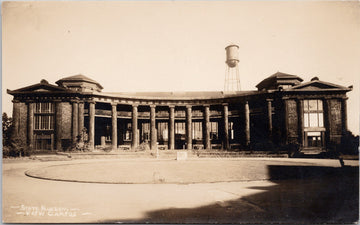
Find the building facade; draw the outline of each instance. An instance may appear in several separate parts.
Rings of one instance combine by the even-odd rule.
[[[53,85],[44,80],[37,84],[15,90],[7,90],[8,94],[13,95],[13,111],[14,135],[24,141],[32,150],[69,150],[81,138],[88,139],[90,150],[101,146],[115,149],[136,149],[142,144],[147,144],[152,149],[210,149],[239,150],[265,148],[270,145],[277,146],[289,144],[297,144],[304,151],[311,149],[325,150],[331,146],[340,144],[347,127],[346,93],[353,87],[346,87],[322,81],[315,77],[310,82],[304,82],[300,77],[279,72],[261,81],[257,86],[258,90],[229,92],[196,92],[110,93],[102,92],[103,87],[97,82],[83,75],[77,75],[60,79]]]

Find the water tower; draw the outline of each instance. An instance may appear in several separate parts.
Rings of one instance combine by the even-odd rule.
[[[225,76],[224,91],[239,91],[241,90],[240,86],[239,69],[238,65],[239,61],[238,52],[239,46],[235,45],[230,45],[225,48],[226,52],[226,69]]]

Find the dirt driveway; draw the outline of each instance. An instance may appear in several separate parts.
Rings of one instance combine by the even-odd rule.
[[[28,161],[11,163],[7,162],[3,163],[3,222],[19,223],[23,222],[34,223],[97,223],[115,222],[136,223],[152,222],[163,223],[229,223],[270,222],[327,223],[354,222],[358,220],[359,205],[358,186],[358,161],[345,161],[345,165],[351,165],[346,168],[341,168],[339,162],[335,160],[301,159],[253,159],[252,163],[257,163],[261,165],[268,165],[265,172],[262,166],[255,167],[237,167],[241,173],[251,173],[259,175],[256,171],[263,171],[270,180],[263,180],[232,182],[198,183],[187,184],[183,183],[108,184],[70,182],[36,179],[25,175],[25,171],[54,166],[59,166],[59,172],[68,170],[64,165],[70,162],[48,162]],[[97,178],[102,164],[113,164],[114,160],[98,160],[77,160],[71,161],[72,165],[86,164],[86,168],[81,171],[91,177],[95,173]],[[234,175],[234,162],[229,163],[225,160],[218,165],[213,160],[203,159],[188,167],[187,174],[191,175],[191,170],[206,166],[217,165],[214,169],[230,164],[228,172]],[[133,172],[137,168],[147,171],[151,170],[151,163],[146,161],[125,161],[129,164],[138,165],[122,168],[122,173],[140,175],[139,171]],[[110,166],[102,168],[101,173],[107,178],[108,174],[114,173]],[[237,163],[246,165],[250,161],[246,159],[238,159]],[[229,176],[223,168],[221,174],[217,169],[217,176]],[[156,162],[161,166],[167,161]],[[249,172],[243,171],[247,168]],[[173,167],[178,170],[177,166]]]

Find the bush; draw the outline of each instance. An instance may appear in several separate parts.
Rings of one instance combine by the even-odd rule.
[[[356,136],[356,137],[349,131],[347,131],[343,136],[341,142],[341,146],[338,147],[338,149],[339,153],[346,154],[358,154],[359,149],[359,136]]]
[[[8,146],[3,146],[3,157],[16,157],[29,156],[31,152],[29,148],[26,143],[22,139],[18,138],[15,138],[9,141],[10,142]]]
[[[89,145],[88,138],[87,129],[84,127],[82,131],[76,138],[77,138],[76,142],[72,148],[73,150],[82,151],[88,151],[90,150]]]
[[[300,149],[300,145],[298,144],[292,143],[288,143],[290,144],[285,145],[286,150],[287,148],[288,154],[290,158],[297,157],[301,154]]]

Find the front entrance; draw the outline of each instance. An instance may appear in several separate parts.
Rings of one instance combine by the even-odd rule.
[[[324,146],[324,137],[323,132],[317,131],[313,131],[311,132],[305,132],[305,141],[306,147],[310,147],[321,148]]]

